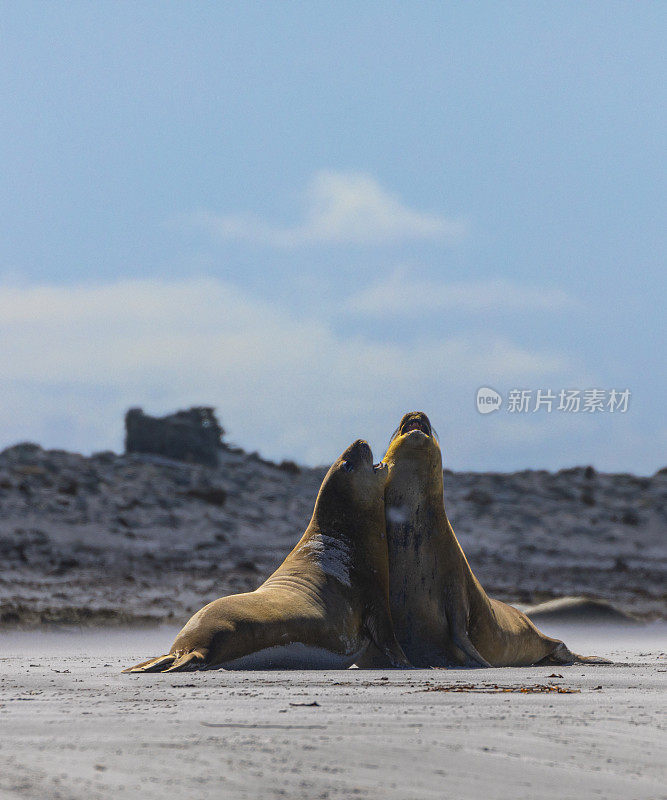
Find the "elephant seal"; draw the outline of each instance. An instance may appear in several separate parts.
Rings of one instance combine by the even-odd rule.
[[[311,520],[303,536],[281,565],[256,591],[219,598],[195,613],[178,634],[169,653],[128,668],[124,672],[166,672],[217,667],[237,669],[288,668],[349,668],[372,641],[392,667],[410,667],[393,631],[388,595],[388,568],[383,494],[388,472],[386,464],[373,465],[371,449],[365,441],[357,440],[332,464],[320,488]]]
[[[383,461],[389,466],[389,476],[385,491],[390,587],[390,605],[396,636],[410,662],[417,667],[450,666],[518,666],[552,662],[561,664],[590,659],[572,654],[562,641],[544,636],[522,612],[500,601],[488,597],[470,567],[448,519],[445,509],[441,451],[428,418],[422,411],[405,414],[393,436]],[[370,651],[360,661],[360,667],[381,664],[377,653]]]
[[[536,605],[525,607],[523,612],[535,623],[555,624],[559,623],[574,624],[600,624],[633,625],[641,622],[638,618],[604,600],[578,596],[566,596],[547,601]]]

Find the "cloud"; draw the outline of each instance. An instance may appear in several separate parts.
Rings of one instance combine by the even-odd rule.
[[[466,463],[472,452],[489,453],[491,426],[481,423],[474,409],[474,391],[481,385],[506,382],[529,385],[572,371],[568,358],[559,353],[528,350],[500,337],[464,335],[444,340],[424,339],[406,346],[338,332],[323,316],[299,317],[250,296],[227,282],[210,278],[175,281],[123,280],[105,284],[0,286],[0,369],[4,378],[0,406],[0,440],[4,445],[23,439],[83,451],[122,446],[122,415],[129,406],[139,405],[156,414],[195,404],[216,405],[232,439],[274,458],[293,457],[312,464],[330,461],[353,439],[363,435],[380,451],[403,411],[414,407],[429,410],[441,431],[449,425],[448,448],[457,463]]]
[[[379,245],[411,240],[438,240],[448,242],[458,240],[465,234],[466,226],[462,221],[413,210],[405,206],[398,197],[384,190],[375,179],[365,174],[322,171],[315,175],[306,194],[307,203],[304,221],[293,226],[280,227],[259,219],[244,215],[219,216],[206,212],[191,216],[190,221],[220,239],[244,241],[282,248],[292,248],[309,245],[342,244]]]
[[[387,315],[398,316],[419,316],[430,313],[450,311],[480,312],[493,310],[516,311],[555,311],[579,308],[578,301],[562,290],[524,286],[501,280],[444,283],[435,281],[415,280],[404,270],[396,270],[391,276],[351,297],[346,304],[346,309],[349,313],[379,317]]]

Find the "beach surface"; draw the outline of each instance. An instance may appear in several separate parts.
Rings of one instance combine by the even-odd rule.
[[[0,798],[163,798],[167,796],[215,798],[479,798],[667,798],[665,710],[667,679],[667,623],[656,622],[636,627],[558,627],[557,633],[575,650],[611,657],[614,666],[533,667],[478,670],[372,670],[265,672],[223,671],[125,676],[119,670],[143,658],[167,651],[176,630],[170,627],[141,630],[83,630],[71,632],[4,632],[0,638]]]

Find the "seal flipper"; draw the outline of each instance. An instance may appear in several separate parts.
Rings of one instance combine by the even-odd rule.
[[[490,668],[492,666],[479,652],[471,640],[467,629],[468,623],[468,614],[467,603],[461,603],[458,607],[451,611],[447,609],[446,614],[451,638],[454,644],[464,655],[468,662],[465,666],[476,668],[481,667]]]
[[[386,668],[390,666],[386,657],[375,644],[373,640],[370,640],[365,650],[354,663],[360,669]]]
[[[614,663],[610,660],[595,656],[585,656],[574,653],[562,642],[558,642],[557,647],[549,654],[544,658],[537,662],[538,665],[553,665],[557,664],[562,665],[587,664],[609,665]]]
[[[452,639],[457,648],[465,655],[469,663],[464,666],[478,668],[490,668],[492,666],[479,652],[471,640],[466,630],[458,631],[454,629],[452,632]]]
[[[122,670],[123,673],[139,673],[164,671],[163,667],[172,664],[177,658],[176,654],[167,654],[150,659]]]
[[[178,652],[153,658],[128,668],[122,671],[124,673],[138,673],[182,671],[199,669],[204,666],[205,658],[204,654],[197,650],[179,654]]]
[[[204,668],[205,663],[205,656],[199,650],[194,650],[183,654],[168,668],[163,671],[165,672],[188,671]]]
[[[595,656],[586,656],[578,654],[574,654],[575,656],[574,664],[587,664],[608,665],[612,665],[615,663],[610,660],[603,657]]]
[[[412,669],[413,665],[409,661],[395,635],[392,622],[389,617],[389,612],[379,612],[375,609],[371,609],[365,621],[365,627],[371,639],[369,647],[376,654],[380,653],[382,658],[386,659],[388,668],[397,668]],[[365,666],[386,666],[383,664],[377,663],[378,659],[372,659],[375,663],[369,664],[370,659],[365,662]]]
[[[393,635],[393,641],[389,641],[382,650],[384,655],[388,658],[391,668],[413,669],[413,665],[409,661],[405,655],[399,643]]]

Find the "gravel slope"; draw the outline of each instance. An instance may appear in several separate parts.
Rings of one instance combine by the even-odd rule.
[[[0,627],[58,624],[119,624],[176,620],[180,622],[206,602],[224,594],[255,588],[283,559],[306,528],[324,469],[300,468],[290,463],[278,466],[235,448],[222,448],[217,469],[152,457],[103,453],[89,458],[62,451],[45,451],[35,445],[19,445],[0,452]],[[445,473],[446,506],[453,525],[476,574],[491,595],[514,602],[531,603],[563,595],[582,594],[609,600],[619,607],[643,617],[667,616],[667,474],[661,472],[651,478],[597,473],[588,467],[557,472],[527,471],[509,474]]]

